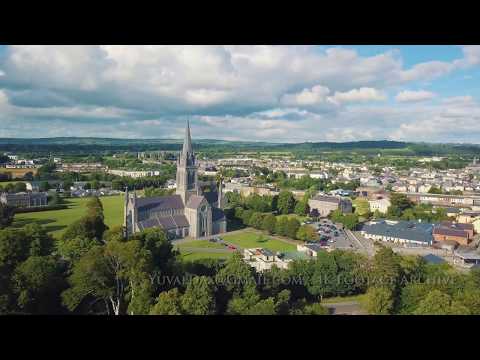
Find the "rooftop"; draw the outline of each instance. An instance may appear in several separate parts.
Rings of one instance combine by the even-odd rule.
[[[363,225],[362,231],[364,231],[368,234],[395,238],[422,242],[427,243],[431,243],[433,239],[432,234],[433,224],[427,223],[404,221],[389,221],[381,220],[383,221],[371,222]]]

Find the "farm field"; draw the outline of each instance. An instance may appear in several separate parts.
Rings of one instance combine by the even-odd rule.
[[[65,199],[69,205],[68,209],[46,211],[16,214],[13,226],[20,227],[28,223],[37,222],[45,226],[49,233],[56,238],[59,238],[70,224],[79,219],[85,214],[86,209],[85,204],[88,200],[88,198]],[[123,221],[123,206],[124,196],[112,196],[110,197],[100,197],[104,208],[105,223],[110,227],[122,225]]]
[[[264,248],[274,251],[287,252],[296,250],[296,246],[280,240],[275,239],[267,235],[252,231],[252,230],[247,229],[245,230],[238,231],[232,234],[222,234],[221,237],[227,242],[236,245],[240,246],[242,248],[253,248],[257,247]]]

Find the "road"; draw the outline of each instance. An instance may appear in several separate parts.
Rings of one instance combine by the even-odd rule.
[[[364,253],[372,258],[375,254],[375,247],[373,241],[370,240],[365,238],[358,233],[355,233],[347,229],[345,231],[347,235],[351,240],[353,242],[358,245],[358,250],[363,253]]]

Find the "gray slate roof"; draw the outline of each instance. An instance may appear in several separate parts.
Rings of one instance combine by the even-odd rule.
[[[336,204],[340,203],[341,199],[341,198],[333,196],[329,196],[319,195],[312,198],[312,200],[325,202],[336,203]]]
[[[138,209],[142,208],[157,211],[169,209],[183,209],[184,205],[182,199],[180,195],[171,195],[169,196],[164,196],[145,198],[137,198],[136,203]]]
[[[362,231],[364,231],[368,234],[389,237],[422,242],[427,243],[431,243],[433,240],[432,232],[434,224],[404,221],[399,221],[395,224],[391,223],[390,224],[384,221],[380,221],[372,224],[366,224],[362,227]]]
[[[160,227],[166,230],[170,230],[178,228],[186,227],[190,226],[189,225],[188,221],[184,215],[172,215],[174,216],[160,217],[156,216],[142,221],[138,222],[138,225],[141,230],[154,227]]]
[[[191,195],[188,199],[186,206],[187,208],[196,209],[200,206],[205,197],[200,195]]]

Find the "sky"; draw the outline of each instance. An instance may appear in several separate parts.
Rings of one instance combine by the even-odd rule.
[[[29,138],[70,136],[79,137],[140,138],[182,138],[186,120],[190,121],[193,138],[277,142],[384,140],[459,143],[480,143],[480,46],[356,46],[342,45],[294,46],[72,46],[0,46],[0,137]]]

